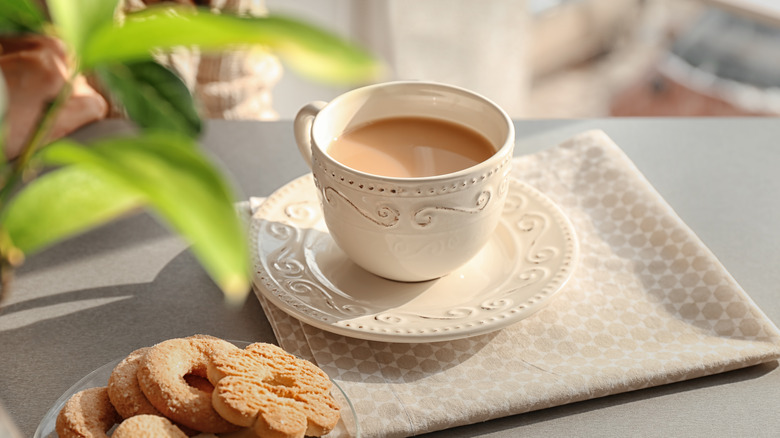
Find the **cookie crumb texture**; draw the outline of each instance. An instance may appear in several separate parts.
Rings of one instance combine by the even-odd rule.
[[[108,430],[121,418],[114,408],[109,399],[106,387],[85,389],[75,394],[65,403],[56,420],[56,432],[60,438],[105,437]]]
[[[131,417],[123,421],[117,428],[111,436],[111,438],[188,438],[186,434],[169,420],[167,418],[155,415],[146,415],[144,414]]]

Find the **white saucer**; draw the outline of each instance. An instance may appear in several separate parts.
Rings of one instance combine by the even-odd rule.
[[[376,276],[353,264],[331,239],[325,226],[311,174],[293,180],[268,197],[252,216],[250,234],[256,290],[282,310],[301,321],[330,332],[363,339],[391,342],[428,342],[458,339],[492,332],[524,319],[546,305],[572,276],[578,255],[578,246],[574,229],[569,220],[549,198],[520,180],[511,180],[504,214],[493,238],[472,260],[456,271],[440,279],[417,283],[400,283]]]

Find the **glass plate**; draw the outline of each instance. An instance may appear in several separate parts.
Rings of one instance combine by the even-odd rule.
[[[93,387],[106,386],[111,373],[115,366],[124,358],[119,358],[102,366],[88,374],[72,386],[61,396],[55,402],[42,419],[35,433],[33,438],[58,438],[55,428],[57,415],[70,397],[79,391]],[[360,436],[360,431],[357,419],[357,415],[353,405],[343,390],[336,382],[331,380],[334,386],[331,394],[341,408],[341,418],[334,430],[324,437],[331,438],[356,438]],[[230,341],[236,345],[242,348],[250,344],[246,342]]]

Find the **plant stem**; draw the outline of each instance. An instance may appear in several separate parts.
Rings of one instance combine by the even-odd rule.
[[[13,268],[8,262],[4,260],[0,260],[0,312],[2,312],[4,302],[10,295],[11,285],[13,277]]]

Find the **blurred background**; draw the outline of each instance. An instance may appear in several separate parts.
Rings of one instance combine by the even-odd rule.
[[[501,104],[513,118],[576,118],[646,116],[773,116],[780,113],[780,0],[403,0],[381,1],[347,0],[261,0],[266,11],[296,16],[327,28],[366,47],[388,66],[384,80],[405,79],[442,81],[476,90]],[[328,100],[348,89],[309,82],[280,67],[266,83],[266,103],[273,108],[257,118],[290,120],[301,106],[312,100]]]
[[[780,114],[780,0],[300,0],[166,0],[207,5],[213,10],[260,15],[270,13],[289,15],[318,25],[362,46],[382,60],[386,67],[384,76],[376,81],[403,80],[431,80],[461,86],[478,92],[497,102],[514,118],[583,118],[649,116],[774,116]],[[180,73],[204,107],[206,117],[233,119],[291,119],[302,106],[313,100],[328,100],[359,84],[347,86],[326,85],[300,78],[268,53],[249,50],[215,56],[194,54],[186,50],[166,54],[162,61]],[[129,11],[164,0],[122,0]]]

